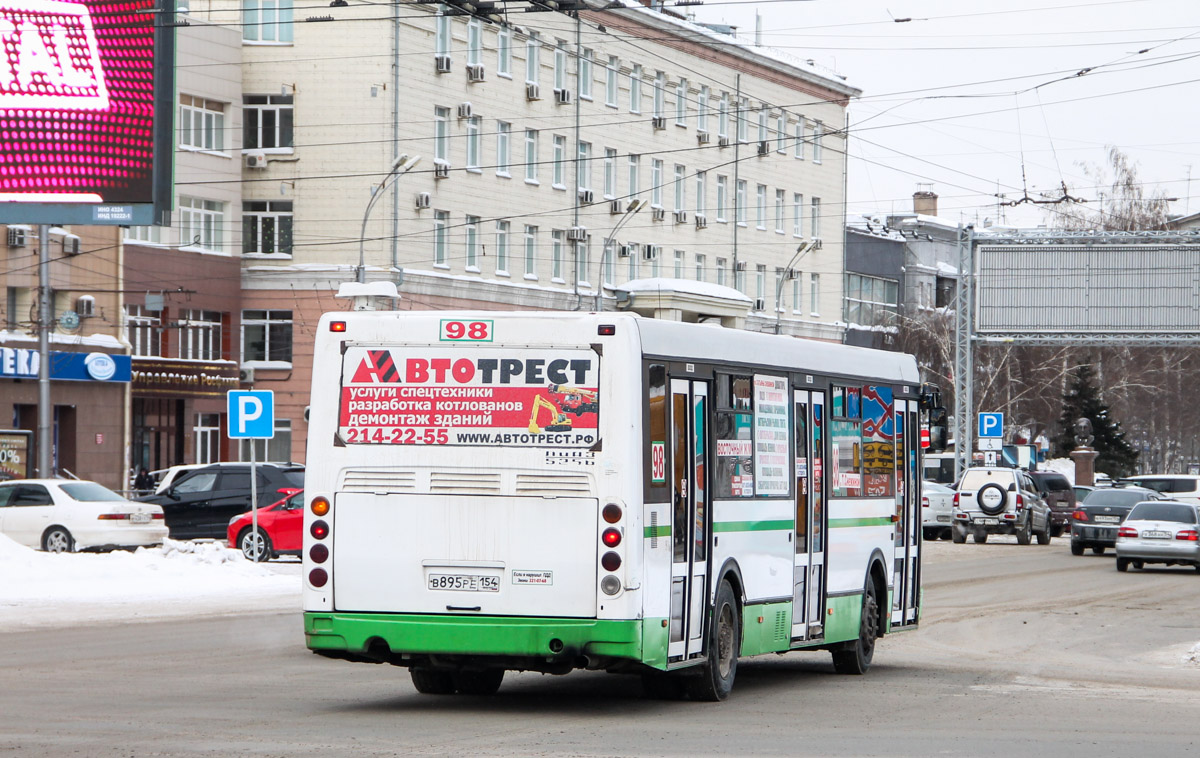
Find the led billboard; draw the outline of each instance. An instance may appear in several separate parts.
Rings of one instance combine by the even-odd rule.
[[[173,16],[160,11],[163,0],[0,0],[0,223],[104,224],[137,225],[157,223],[170,208],[174,37]]]

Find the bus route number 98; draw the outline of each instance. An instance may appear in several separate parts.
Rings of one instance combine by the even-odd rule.
[[[491,342],[493,338],[493,320],[464,321],[448,320],[441,320],[441,341],[476,341]]]

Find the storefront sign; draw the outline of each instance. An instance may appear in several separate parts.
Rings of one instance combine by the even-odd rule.
[[[32,433],[28,431],[16,430],[0,430],[0,480],[29,478],[30,472],[30,457]]]
[[[224,397],[227,391],[239,389],[240,384],[237,364],[231,361],[202,362],[164,358],[135,357],[132,366],[132,391],[138,396],[162,396],[199,398],[206,397]]]
[[[50,359],[50,376],[51,380],[119,382],[130,382],[130,356],[98,352],[84,353],[53,351],[49,353]],[[35,349],[0,347],[0,377],[24,379],[35,379],[39,378],[40,362],[39,352]]]

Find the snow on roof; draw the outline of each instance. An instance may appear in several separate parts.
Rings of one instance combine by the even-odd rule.
[[[957,267],[942,261],[937,261],[937,272],[941,275],[948,277],[957,277],[959,274]]]
[[[126,347],[121,341],[112,336],[100,334],[84,335],[65,335],[52,332],[49,336],[49,341],[54,344],[71,345],[81,345],[122,349]],[[0,330],[0,344],[11,342],[37,342],[37,336],[18,331]]]
[[[738,301],[750,303],[752,299],[734,288],[705,282],[699,282],[692,280],[658,277],[632,280],[615,288],[619,291],[634,292],[663,292],[667,291],[713,298]]]

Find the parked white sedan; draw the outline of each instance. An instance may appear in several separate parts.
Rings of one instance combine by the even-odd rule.
[[[159,505],[132,502],[96,482],[77,480],[31,479],[0,482],[0,532],[22,545],[52,552],[65,552],[161,545],[168,534]]]
[[[953,488],[927,480],[922,482],[921,488],[922,500],[922,525],[924,540],[949,539],[951,534],[953,497],[956,492]]]

